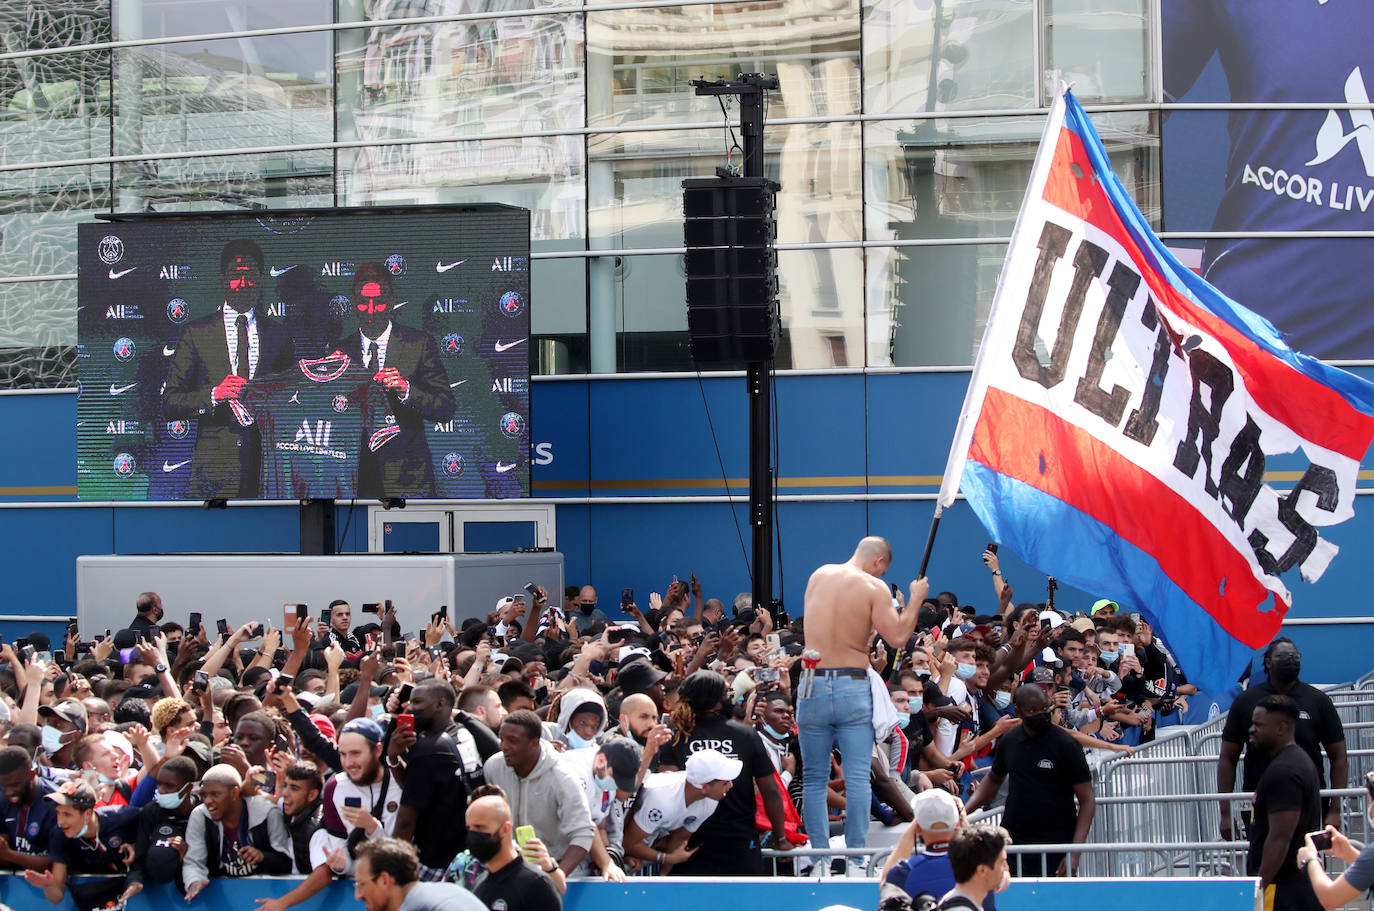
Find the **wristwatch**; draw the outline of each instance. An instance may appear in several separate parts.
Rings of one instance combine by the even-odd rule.
[[[164,663],[159,662],[155,667],[155,672],[159,674],[168,671],[168,666]]]

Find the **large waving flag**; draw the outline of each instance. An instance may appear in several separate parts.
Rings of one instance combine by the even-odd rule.
[[[1316,530],[1352,517],[1358,465],[1374,434],[1374,385],[1290,349],[1273,325],[1224,296],[1176,260],[1153,233],[1111,168],[1105,150],[1080,104],[1065,90],[1053,106],[1003,269],[941,487],[939,507],[950,506],[960,488],[991,534],[1037,568],[1086,591],[1108,595],[1148,617],[1192,681],[1218,692],[1234,682],[1254,651],[1273,639],[1292,600],[1280,575],[1296,567],[1309,582],[1319,577],[1337,551]],[[1263,482],[1267,457],[1300,450],[1309,465],[1283,496]]]

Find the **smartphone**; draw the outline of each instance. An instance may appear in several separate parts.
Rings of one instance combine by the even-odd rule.
[[[1328,852],[1332,847],[1332,835],[1324,829],[1319,831],[1308,833],[1307,837],[1311,839],[1314,847],[1319,852]]]
[[[262,637],[265,631],[264,623],[257,623],[249,631],[249,639],[256,639]]]
[[[385,599],[384,604],[385,612],[389,613],[394,612],[394,607],[393,603],[391,599]]]
[[[670,713],[665,712],[660,715],[660,724],[666,726],[670,726],[671,723],[670,718]]]
[[[538,596],[538,587],[532,582],[527,582],[523,587],[524,589],[529,595],[532,600],[537,600]]]
[[[409,683],[404,683],[398,690],[398,696],[399,704],[403,705],[408,702],[409,699],[413,690],[413,684]]]
[[[305,620],[308,616],[309,608],[307,604],[295,604],[295,610],[296,616],[298,620]]]
[[[98,643],[104,641],[107,637],[104,635],[95,635],[94,638],[94,642]]]
[[[1120,650],[1123,655],[1135,656],[1135,647],[1133,643],[1122,643]]]
[[[18,648],[17,656],[21,663],[27,664],[32,660],[34,653],[34,649],[30,646],[26,644]]]
[[[779,680],[779,668],[756,668],[753,672],[753,678],[756,684],[771,683],[777,683]]]
[[[414,732],[414,716],[410,713],[399,713],[396,717],[396,729]]]
[[[634,588],[623,588],[621,594],[621,606],[622,610],[629,606],[631,604],[635,603],[634,592]]]
[[[632,629],[622,628],[614,628],[606,632],[606,642],[612,644],[622,644],[631,640],[635,637],[636,631]]]
[[[217,621],[217,631],[219,636],[228,637],[231,633],[227,620],[224,618],[219,618]]]
[[[358,796],[346,796],[344,799],[344,807],[361,808],[362,804],[362,799]]]
[[[448,618],[448,605],[441,605],[438,614],[441,620]]]
[[[294,609],[294,605],[289,604],[285,604],[283,608],[283,631],[293,631],[299,624],[300,620],[296,615]]]
[[[329,627],[332,615],[332,608],[326,608],[321,612],[320,621],[327,627]]]
[[[986,547],[986,551],[996,555],[998,551],[998,544],[995,542],[989,542]]]
[[[28,646],[28,637],[22,637],[16,639],[13,644],[15,648],[16,652],[25,648]]]
[[[290,675],[280,674],[274,681],[274,691],[279,693],[291,689],[294,682],[294,676]]]
[[[518,845],[523,848],[525,843],[536,836],[533,826],[523,825],[516,827],[514,834]]]
[[[209,677],[207,673],[203,671],[196,671],[193,678],[195,687],[200,688],[208,687],[209,683]]]
[[[765,638],[767,649],[771,652],[780,650],[782,648],[780,638],[780,634],[776,633],[770,633]]]
[[[187,635],[194,637],[200,633],[202,626],[202,614],[199,612],[191,612],[188,624]]]
[[[361,605],[361,611],[365,613],[371,613],[376,614],[380,613],[381,606],[380,603],[365,603]]]
[[[53,660],[53,652],[44,650],[46,651],[39,651],[35,653],[35,658],[39,661],[46,664],[51,664]]]

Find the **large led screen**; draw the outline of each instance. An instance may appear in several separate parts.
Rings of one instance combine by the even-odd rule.
[[[369,498],[496,498],[529,495],[529,211],[493,205],[407,210],[346,210],[142,217],[79,226],[78,243],[78,496],[102,500]]]

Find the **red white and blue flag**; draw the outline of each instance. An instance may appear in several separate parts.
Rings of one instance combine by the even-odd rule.
[[[1192,682],[1219,693],[1235,681],[1252,656],[1275,636],[1292,599],[1280,575],[1296,567],[1308,582],[1319,578],[1337,551],[1317,530],[1351,518],[1359,463],[1374,436],[1374,385],[1291,349],[1270,323],[1224,296],[1178,262],[1156,237],[1111,168],[1104,147],[1080,105],[1067,90],[1055,101],[1032,171],[964,403],[939,498],[943,510],[961,490],[993,537],[1039,569],[1087,592],[1102,594],[1148,617]],[[1289,452],[1306,461],[1287,491],[1265,484],[1267,458]]]

